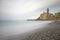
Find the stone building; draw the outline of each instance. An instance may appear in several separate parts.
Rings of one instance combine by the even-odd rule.
[[[47,8],[47,12],[43,12],[37,19],[38,20],[60,20],[60,12],[54,14],[56,15],[53,15],[53,14],[49,12],[49,8]]]
[[[60,18],[60,12],[56,13],[55,12],[55,17],[58,21]]]
[[[47,12],[43,12],[40,16],[40,19],[44,19],[48,20],[55,19],[54,15],[50,13],[49,12],[49,8],[47,8]]]

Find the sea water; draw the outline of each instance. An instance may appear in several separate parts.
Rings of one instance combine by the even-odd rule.
[[[0,22],[0,37],[9,36],[19,34],[25,33],[36,29],[38,28],[42,28],[43,27],[49,23],[53,22],[51,21],[32,21],[20,20],[3,20],[1,21]]]

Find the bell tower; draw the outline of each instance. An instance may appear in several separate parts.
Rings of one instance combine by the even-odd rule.
[[[47,13],[49,13],[49,8],[47,8]]]

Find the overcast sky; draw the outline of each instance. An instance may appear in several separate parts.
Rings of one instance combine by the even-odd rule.
[[[39,15],[40,14],[44,11],[46,11],[46,8],[50,8],[50,12],[52,13],[59,12],[60,11],[60,7],[59,3],[60,5],[60,0],[0,0],[0,9],[1,7],[0,16],[0,20],[13,20],[26,19],[37,18]]]

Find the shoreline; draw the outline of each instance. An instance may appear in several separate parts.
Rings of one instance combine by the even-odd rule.
[[[35,40],[44,40],[41,37],[44,37],[44,39],[46,39],[47,40],[47,38],[46,35],[48,36],[49,35],[48,39],[51,39],[51,40],[56,40],[52,37],[52,39],[50,38],[50,34],[49,33],[51,33],[52,35],[56,35],[52,33],[56,33],[57,35],[59,34],[60,35],[59,33],[60,33],[59,31],[60,31],[60,21],[54,21],[54,22],[48,24],[48,25],[46,25],[46,27],[40,29],[40,28],[37,29],[26,33],[23,33],[24,34],[12,35],[13,36],[5,37],[5,38],[0,38],[0,40],[34,40],[35,39]],[[38,27],[39,25],[35,27]],[[57,37],[58,40],[59,38]],[[55,31],[57,31],[55,32]],[[56,32],[57,32],[57,33]],[[46,34],[45,33],[46,33]],[[45,34],[45,35],[44,35]],[[45,37],[46,37],[46,38]]]
[[[47,27],[41,30],[39,29],[37,29],[35,33],[31,33],[33,34],[27,36],[24,40],[60,40],[60,24],[57,24],[60,23],[60,22],[59,20],[56,24],[56,22],[51,23],[48,25],[47,26]]]
[[[34,19],[29,19],[26,21],[60,21],[60,20],[49,20],[43,19],[45,20],[41,19],[40,20]]]

